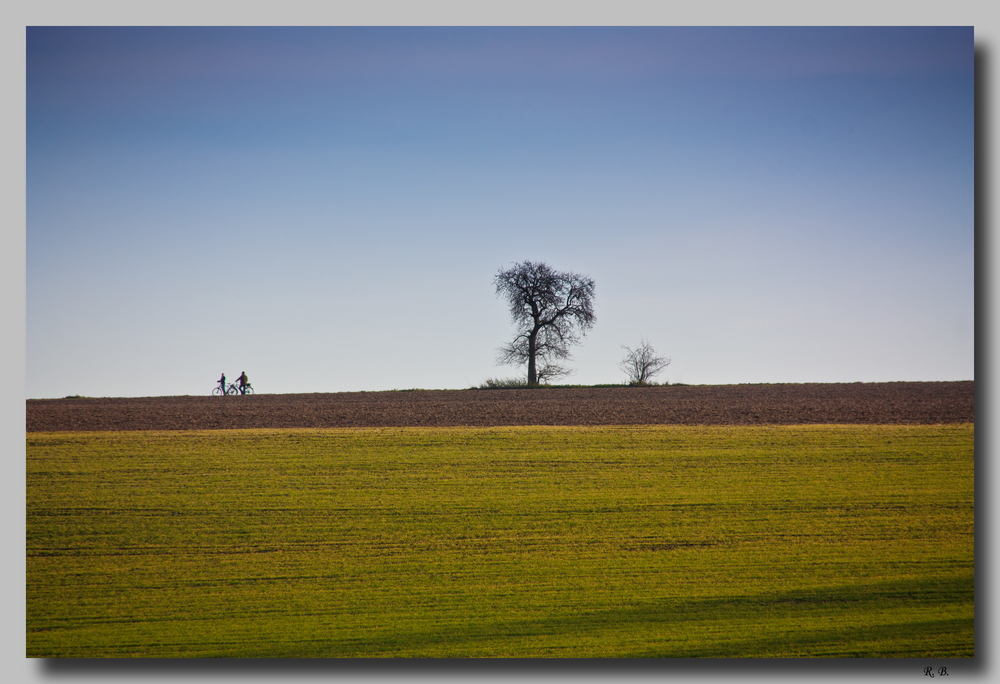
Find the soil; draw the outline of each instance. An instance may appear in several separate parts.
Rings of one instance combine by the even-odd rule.
[[[193,429],[548,425],[718,425],[862,423],[903,424],[974,423],[974,381],[829,384],[681,385],[649,387],[433,390],[299,394],[259,394],[251,396],[182,396],[131,398],[75,398],[28,400],[26,404],[26,431],[185,430]]]

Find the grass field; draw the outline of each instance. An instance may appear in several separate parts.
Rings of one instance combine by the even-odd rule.
[[[60,657],[968,657],[973,656],[974,425],[877,426],[416,428],[167,432],[28,433],[27,441],[27,656]]]

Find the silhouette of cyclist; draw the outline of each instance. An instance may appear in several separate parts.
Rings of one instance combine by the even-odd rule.
[[[241,394],[245,394],[245,388],[249,383],[247,375],[244,370],[241,374],[237,381],[239,383],[239,387]]]
[[[222,389],[223,394],[225,394],[226,390],[226,378],[224,373],[222,373],[219,381],[219,385]]]

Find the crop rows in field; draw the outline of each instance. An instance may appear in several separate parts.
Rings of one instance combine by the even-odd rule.
[[[877,426],[543,427],[31,433],[27,444],[27,655],[49,657],[938,657],[973,656],[974,624],[973,425]]]
[[[27,432],[71,430],[149,430],[432,426],[611,425],[916,424],[973,423],[975,414],[974,381],[826,384],[789,384],[532,389],[516,390],[419,390],[376,392],[284,394],[225,397],[195,396],[131,398],[92,398],[28,400],[26,406]]]

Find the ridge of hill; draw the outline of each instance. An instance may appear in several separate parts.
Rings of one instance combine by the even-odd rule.
[[[944,382],[834,383],[726,385],[675,385],[648,387],[422,390],[297,394],[262,394],[230,397],[190,396],[123,398],[30,399],[26,401],[26,431],[200,430],[205,429],[450,426],[569,425],[648,425],[849,424],[908,424],[975,423],[975,381]]]

